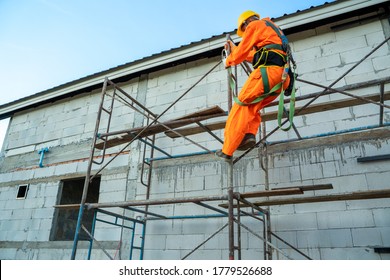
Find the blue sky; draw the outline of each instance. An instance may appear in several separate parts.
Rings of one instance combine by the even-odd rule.
[[[152,1],[130,0],[0,0],[0,104],[4,104],[77,79],[153,54],[226,32],[232,31],[236,28],[237,18],[241,12],[250,9],[260,13],[261,17],[278,17],[315,6],[325,4],[325,0],[240,0],[198,0],[194,1],[178,0],[156,0]],[[8,121],[3,119],[0,123],[0,144],[1,146]]]

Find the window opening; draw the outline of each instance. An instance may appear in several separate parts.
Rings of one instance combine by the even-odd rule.
[[[15,198],[20,199],[25,199],[27,195],[29,185],[27,184],[25,185],[19,185],[17,195],[17,197]]]
[[[62,241],[69,241],[74,239],[74,236],[78,218],[79,208],[73,209],[56,209],[53,226],[51,240]],[[79,204],[81,200],[85,178],[79,178],[77,179],[67,180],[61,181],[61,185],[59,193],[59,205],[74,204]],[[86,202],[89,203],[98,203],[100,184],[100,177],[95,177],[89,187]],[[83,216],[83,225],[90,231],[92,228],[93,214],[93,210],[88,210],[86,209]],[[80,240],[89,240],[89,238],[84,231],[80,231]]]

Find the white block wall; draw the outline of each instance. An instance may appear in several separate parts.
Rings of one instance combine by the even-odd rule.
[[[0,259],[68,259],[73,242],[49,242],[50,234],[61,180],[85,176],[100,97],[100,89],[19,113],[13,116],[4,146],[4,156],[0,169]],[[389,259],[388,255],[374,253],[373,247],[390,247],[390,214],[388,198],[363,201],[342,201],[326,203],[287,205],[271,207],[273,231],[314,259]],[[271,187],[287,187],[292,185],[333,184],[334,190],[308,193],[317,195],[389,188],[390,172],[389,162],[357,163],[357,157],[390,154],[388,139],[369,141],[318,146],[281,152],[277,150],[269,154],[269,179]],[[385,39],[383,26],[386,22],[375,21],[354,27],[332,31],[327,27],[296,34],[289,39],[298,65],[297,71],[300,78],[328,86]],[[176,198],[227,194],[227,167],[209,154],[185,158],[156,161],[152,177],[151,199]],[[219,61],[219,56],[179,65],[149,74],[120,85],[129,94],[138,100],[157,115],[163,112]],[[144,259],[180,259],[226,223],[225,217],[160,221],[148,221]],[[141,184],[140,171],[141,145],[136,142],[102,172],[99,202],[112,202],[145,198],[146,190]],[[379,108],[373,104],[295,117],[295,124],[302,136],[306,137],[379,124]],[[166,121],[215,105],[227,110],[227,91],[226,70],[221,64],[161,117],[160,121]],[[385,45],[334,86],[338,87],[390,76],[389,62],[390,58],[389,46]],[[264,190],[265,180],[255,151],[235,166],[234,183],[236,191],[245,192]],[[106,244],[110,253],[117,256],[119,240],[123,238],[121,258],[128,258],[130,231],[98,222],[95,237]],[[227,259],[228,237],[225,229],[192,255],[189,259]],[[114,103],[112,130],[127,129],[144,125],[145,120],[121,103]],[[159,133],[155,145],[173,155],[186,155],[202,151],[198,146],[183,138],[171,139]],[[149,211],[168,216],[210,215],[216,212],[191,204],[150,206]],[[263,259],[263,242],[244,229],[242,235],[243,259]],[[206,133],[188,137],[209,150],[219,149],[222,145]],[[29,193],[25,200],[15,200],[18,184],[30,183]],[[272,141],[297,138],[295,133],[278,131],[267,140]],[[297,95],[304,95],[322,90],[299,82]],[[243,218],[243,223],[257,232],[262,232],[262,225],[249,218]],[[378,86],[352,91],[361,95],[379,93]],[[39,157],[38,151],[46,146],[50,149],[43,159],[44,168],[38,168]],[[114,214],[136,217],[142,214],[116,209],[110,209]],[[342,99],[339,93],[317,99],[316,103]],[[276,242],[278,246],[294,258],[303,258],[281,243]],[[77,257],[81,259],[86,258],[87,244],[82,243]],[[100,249],[93,251],[93,259],[107,259]],[[246,74],[239,68],[239,86],[245,82]],[[108,150],[108,159],[121,148],[116,147]],[[271,131],[277,124],[273,121],[267,123],[267,131]],[[390,121],[390,111],[385,109],[384,122]],[[285,258],[277,252],[274,252],[273,258]],[[223,130],[214,132],[222,139]],[[217,207],[223,201],[210,203]],[[156,152],[155,157],[163,157],[162,153]],[[139,227],[135,241],[139,242]],[[109,107],[109,100],[105,100],[105,107]],[[275,107],[266,111],[276,111]],[[297,106],[305,105],[298,101]],[[102,131],[106,124],[103,120]]]

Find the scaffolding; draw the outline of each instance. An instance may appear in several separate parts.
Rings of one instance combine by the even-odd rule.
[[[228,229],[228,242],[229,260],[241,259],[241,227],[259,239],[263,244],[264,259],[272,259],[272,252],[278,252],[286,258],[292,258],[272,243],[273,239],[280,241],[307,259],[311,258],[271,231],[270,205],[291,204],[343,200],[390,198],[390,190],[380,190],[331,195],[282,198],[279,197],[302,194],[306,191],[332,189],[332,184],[326,184],[307,186],[296,186],[269,190],[268,173],[267,150],[270,143],[265,140],[280,128],[276,127],[266,134],[265,121],[276,120],[276,112],[262,113],[262,128],[259,141],[255,145],[227,164],[227,193],[223,195],[178,198],[162,199],[150,199],[153,166],[155,161],[154,155],[156,150],[163,154],[165,159],[179,158],[184,155],[172,155],[155,145],[155,135],[163,132],[170,138],[181,137],[204,150],[191,155],[215,153],[187,137],[204,131],[217,141],[224,143],[213,131],[224,127],[225,121],[204,125],[202,121],[226,116],[226,112],[217,106],[184,116],[171,121],[161,122],[160,118],[206,77],[220,65],[220,60],[196,82],[173,102],[160,114],[156,115],[115,83],[107,78],[104,81],[83,191],[80,204],[70,205],[56,205],[57,208],[78,208],[79,212],[73,244],[71,259],[75,259],[78,245],[80,231],[84,229],[90,238],[88,257],[90,260],[93,244],[97,244],[109,258],[113,259],[94,237],[95,224],[99,222],[121,227],[125,227],[125,221],[133,225],[126,227],[132,231],[130,243],[130,253],[129,258],[133,260],[133,251],[139,250],[139,259],[143,259],[143,254],[147,222],[158,220],[225,218],[227,222],[183,258],[185,259],[224,229]],[[370,103],[379,106],[379,120],[377,126],[350,129],[352,131],[389,126],[384,121],[384,108],[390,109],[383,101],[390,100],[390,93],[386,94],[384,89],[390,78],[380,79],[341,88],[333,88],[337,83],[377,50],[390,40],[388,37],[329,86],[325,86],[298,78],[297,81],[319,87],[322,91],[296,98],[297,101],[309,100],[305,105],[296,109],[296,115],[301,115]],[[146,188],[145,200],[121,201],[102,203],[87,203],[86,198],[90,182],[97,176],[118,156],[124,153],[134,141],[141,141],[143,148],[141,167],[141,182]],[[260,165],[264,169],[265,179],[265,190],[261,191],[241,193],[233,191],[233,166],[255,148],[258,148]],[[119,102],[143,116],[148,121],[145,126],[112,132],[111,123],[115,102]],[[183,216],[167,216],[149,211],[150,205],[172,205],[189,203],[212,210],[214,214]],[[373,86],[380,85],[380,95],[358,96],[346,91]],[[345,94],[350,98],[321,104],[313,104],[319,97],[333,93]],[[261,223],[263,227],[262,234],[254,231],[244,224],[241,219],[243,216],[252,218]],[[84,210],[95,210],[91,233],[82,225]],[[134,218],[102,209],[115,207],[139,213],[144,216]],[[106,149],[120,145],[124,145],[112,158],[105,162]],[[287,143],[311,138],[301,136],[294,126],[297,138],[280,142]],[[134,236],[137,227],[141,227],[141,243],[136,245]],[[236,68],[228,78],[237,81]],[[231,107],[232,91],[228,90],[228,106]],[[248,198],[264,198],[264,200],[253,202]],[[99,219],[97,213],[103,213],[107,219]],[[102,118],[107,124],[102,132]],[[244,64],[242,66],[247,73],[251,70]],[[97,150],[101,151],[100,157],[94,156]],[[94,166],[99,166],[98,171],[92,172]],[[209,202],[219,203],[217,208]],[[181,128],[191,124],[196,124],[196,126]],[[316,135],[315,138],[331,134]],[[288,123],[288,118],[282,124]],[[275,102],[268,106],[274,106]]]

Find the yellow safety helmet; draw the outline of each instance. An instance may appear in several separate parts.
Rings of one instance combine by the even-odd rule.
[[[238,25],[237,31],[237,35],[241,37],[242,37],[243,33],[243,31],[241,29],[242,25],[244,24],[247,19],[253,16],[258,16],[256,17],[260,18],[260,15],[254,11],[248,10],[244,12],[239,16],[237,25]]]

